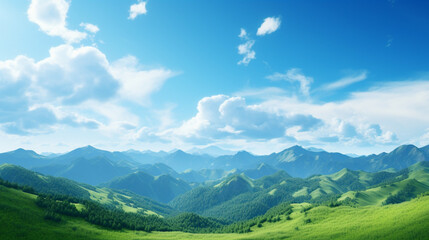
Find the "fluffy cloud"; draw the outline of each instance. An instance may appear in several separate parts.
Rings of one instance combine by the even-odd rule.
[[[148,97],[152,92],[159,90],[165,81],[170,78],[179,74],[167,69],[162,68],[146,70],[141,70],[139,66],[136,58],[132,56],[127,56],[113,63],[111,68],[113,76],[120,81],[121,86],[120,93],[121,97],[143,104],[147,103]]]
[[[27,12],[28,18],[30,21],[35,23],[39,26],[42,31],[51,36],[57,36],[63,38],[66,42],[71,43],[76,43],[82,40],[87,37],[86,33],[75,30],[71,30],[67,28],[66,18],[69,7],[69,2],[65,0],[32,0]]]
[[[6,132],[16,134],[41,133],[49,132],[54,124],[63,124],[74,127],[97,128],[104,124],[92,118],[83,117],[82,113],[85,108],[90,112],[93,117],[99,115],[107,117],[108,121],[123,121],[114,116],[102,111],[104,107],[116,113],[120,112],[119,116],[127,116],[126,111],[114,105],[99,102],[113,101],[117,102],[126,99],[140,103],[147,100],[151,93],[159,89],[166,80],[177,73],[162,68],[158,69],[140,70],[136,58],[130,56],[110,64],[104,54],[96,48],[87,46],[76,48],[69,45],[61,45],[50,49],[48,57],[38,62],[25,56],[19,56],[14,59],[0,62],[0,92],[3,96],[0,100],[0,126]],[[133,123],[139,123],[135,119]],[[128,119],[134,118],[129,116]]]
[[[147,13],[146,4],[146,2],[138,2],[138,3],[131,5],[129,11],[129,15],[128,19],[134,20],[138,15],[145,14]]]
[[[302,74],[300,70],[295,68],[293,68],[289,70],[284,74],[280,73],[274,73],[273,75],[267,76],[267,79],[274,80],[272,81],[285,80],[291,82],[298,82],[300,85],[300,92],[304,95],[309,97],[310,85],[313,81],[313,77],[308,77]]]
[[[83,22],[79,25],[82,27],[87,31],[92,33],[94,34],[98,32],[99,30],[98,26],[95,25],[90,23],[83,23]]]
[[[286,130],[291,127],[295,127],[300,131],[307,131],[318,128],[322,122],[310,115],[295,114],[281,115],[264,111],[256,105],[248,105],[243,97],[231,97],[223,95],[215,95],[217,96],[206,97],[200,100],[197,108],[198,112],[194,117],[186,121],[178,128],[173,130],[173,134],[187,138],[200,140],[206,138],[218,139],[227,138],[235,138],[268,139],[285,137]]]
[[[35,97],[40,97],[48,99],[53,98],[65,104],[77,104],[89,99],[106,100],[115,95],[119,85],[116,79],[114,79],[109,70],[109,64],[105,55],[95,47],[87,47],[74,48],[69,45],[62,45],[51,48],[49,57],[38,62],[35,67],[37,69],[34,76],[34,82],[33,86]]]
[[[254,40],[249,40],[244,43],[239,45],[238,48],[238,53],[241,55],[243,55],[243,59],[238,62],[239,66],[241,64],[247,65],[251,62],[250,61],[256,58],[255,56],[256,54],[254,50],[252,50],[252,48],[255,42]]]
[[[349,98],[342,101],[323,103],[318,104],[309,102],[305,102],[289,97],[274,97],[259,104],[259,106],[267,111],[282,114],[293,112],[299,114],[310,114],[319,119],[323,120],[324,126],[315,131],[310,134],[291,131],[287,134],[301,141],[305,141],[313,144],[318,143],[322,145],[326,142],[338,142],[338,146],[360,146],[392,144],[416,142],[414,143],[425,142],[419,140],[418,136],[424,137],[423,133],[428,129],[429,116],[425,113],[429,112],[429,106],[425,103],[429,102],[429,80],[416,81],[394,82],[384,84],[366,91],[352,93]]]
[[[261,36],[273,33],[274,32],[280,27],[281,22],[280,18],[271,17],[267,17],[269,18],[264,19],[264,21],[258,29],[257,31],[257,35],[260,36]]]
[[[190,143],[225,144],[237,149],[251,149],[250,146],[257,146],[257,153],[267,153],[295,144],[317,146],[332,151],[337,150],[340,146],[343,150],[362,154],[392,147],[405,143],[428,144],[429,116],[425,113],[429,111],[429,80],[401,82],[387,83],[366,91],[352,93],[349,98],[342,101],[323,103],[314,103],[309,99],[301,100],[296,97],[286,96],[286,92],[278,91],[274,89],[246,91],[236,93],[248,96],[254,103],[249,106],[243,96],[232,97],[224,95],[217,95],[203,98],[198,103],[196,115],[185,121],[178,127],[155,133],[146,129],[146,135],[152,139],[154,135],[158,138],[171,140],[176,144],[181,141]],[[268,97],[266,91],[275,93]]]

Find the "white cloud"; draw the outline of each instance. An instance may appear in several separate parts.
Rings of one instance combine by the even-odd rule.
[[[42,31],[51,36],[58,36],[62,38],[69,43],[75,43],[79,42],[87,37],[86,33],[75,30],[71,30],[67,28],[66,18],[69,7],[69,2],[65,0],[32,0],[27,12],[28,18],[30,21],[35,23],[39,26]]]
[[[0,109],[0,127],[6,132],[15,134],[44,133],[50,132],[55,125],[62,124],[74,127],[99,128],[107,129],[113,128],[121,122],[129,122],[133,125],[138,125],[139,123],[135,116],[119,105],[122,100],[134,101],[140,103],[148,100],[150,95],[161,87],[166,80],[176,74],[170,70],[164,68],[141,70],[138,66],[137,58],[126,57],[110,65],[105,55],[98,48],[86,46],[77,48],[65,44],[50,49],[48,57],[37,62],[25,56],[19,56],[12,60],[0,61]]]
[[[314,78],[303,75],[299,69],[293,68],[289,70],[284,74],[282,73],[274,73],[273,75],[267,76],[267,79],[274,80],[272,81],[285,80],[291,82],[298,82],[300,85],[300,90],[303,95],[308,96],[309,96],[310,86],[310,85],[313,81],[313,79]]]
[[[239,38],[246,39],[248,38],[248,35],[245,29],[241,28],[240,31]]]
[[[307,131],[316,128],[321,124],[320,120],[308,115],[295,114],[281,115],[272,112],[268,112],[256,105],[248,105],[243,97],[231,97],[223,95],[214,95],[216,96],[206,97],[199,101],[197,109],[198,111],[196,115],[182,124],[179,128],[173,129],[169,133],[187,139],[199,141],[206,139],[241,138],[246,139],[263,139],[280,138],[285,137],[286,128],[297,127],[299,131]]]
[[[269,18],[264,19],[264,21],[259,28],[258,27],[257,34],[258,36],[262,36],[268,34],[270,34],[276,31],[280,26],[281,22],[280,18],[271,17],[267,17]]]
[[[85,30],[94,34],[98,32],[99,30],[98,26],[97,26],[93,24],[87,23],[83,23],[83,21],[80,25],[82,28],[83,26]]]
[[[138,3],[131,5],[129,11],[129,15],[128,19],[134,20],[138,15],[145,14],[147,13],[146,4],[146,2],[138,2]]]
[[[345,87],[358,82],[365,80],[367,77],[367,71],[362,71],[362,72],[356,75],[353,75],[342,78],[339,80],[335,82],[328,84],[321,88],[324,90],[333,90]]]
[[[359,146],[373,144],[373,147],[385,144],[394,144],[415,142],[419,142],[418,138],[428,128],[429,116],[429,104],[429,83],[428,79],[420,81],[410,81],[386,83],[382,85],[366,91],[352,93],[349,98],[341,101],[316,104],[316,103],[303,102],[293,98],[287,97],[274,97],[259,104],[261,108],[267,111],[282,114],[293,112],[299,114],[310,114],[316,118],[323,120],[325,126],[309,134],[305,133],[293,134],[294,138],[307,141],[310,143],[319,143],[332,148],[334,146],[341,147],[347,145],[359,151]],[[338,144],[328,144],[328,140],[335,140]]]
[[[120,94],[122,98],[132,100],[141,104],[146,104],[148,100],[149,95],[154,92],[160,89],[166,80],[172,77],[177,75],[179,73],[163,68],[143,70],[138,65],[137,59],[133,56],[127,56],[113,63],[111,69],[113,76],[120,81],[121,87],[119,94]]]
[[[243,59],[238,62],[238,64],[248,65],[250,62],[252,60],[256,58],[255,56],[256,54],[254,50],[252,50],[252,48],[255,42],[254,40],[249,40],[244,43],[239,45],[238,48],[238,53],[241,55],[243,55]]]

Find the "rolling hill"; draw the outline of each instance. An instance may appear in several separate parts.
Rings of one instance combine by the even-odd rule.
[[[115,189],[125,189],[133,192],[140,195],[145,196],[160,202],[166,203],[175,197],[191,189],[191,188],[187,183],[182,180],[174,178],[169,175],[161,175],[155,177],[144,172],[139,171],[113,180],[103,185],[104,186]]]
[[[386,206],[373,206],[356,208],[345,206],[331,208],[324,206],[313,207],[308,204],[293,204],[292,213],[273,212],[276,221],[262,221],[250,227],[251,232],[240,234],[234,233],[218,234],[214,233],[198,234],[179,232],[154,232],[150,233],[132,230],[126,230],[116,231],[98,227],[78,218],[63,216],[60,223],[45,219],[45,212],[35,204],[35,195],[18,190],[0,186],[0,209],[0,231],[4,240],[14,239],[125,239],[287,239],[412,239],[427,239],[427,230],[429,226],[429,195],[419,197],[413,200],[398,204]]]
[[[427,162],[419,162],[409,168],[399,171],[394,172],[384,171],[374,173],[344,169],[330,175],[319,175],[304,179],[300,178],[293,178],[281,170],[275,174],[255,180],[246,178],[244,174],[240,175],[235,175],[227,178],[215,185],[204,186],[197,188],[185,193],[174,199],[169,203],[172,207],[182,211],[188,211],[198,213],[204,216],[213,217],[234,221],[249,219],[264,213],[270,208],[282,202],[323,202],[334,198],[338,198],[341,194],[345,194],[352,199],[352,192],[359,191],[363,197],[366,191],[371,191],[372,187],[386,188],[385,191],[376,190],[377,195],[384,191],[385,195],[382,201],[385,201],[389,197],[388,192],[393,194],[403,189],[397,186],[406,186],[406,183],[411,183],[416,186],[416,190],[413,190],[413,197],[418,194],[429,190],[429,185],[426,185],[428,169],[426,168]],[[233,188],[225,188],[232,179],[240,179],[240,192]],[[397,187],[393,188],[385,187],[389,184]]]
[[[167,215],[174,214],[176,211],[167,206],[145,197],[129,192],[121,190],[114,190],[107,188],[100,188],[85,184],[78,183],[68,179],[42,175],[42,174],[25,169],[21,167],[8,164],[0,165],[0,178],[7,181],[32,187],[37,191],[42,193],[66,195],[82,199],[94,200],[102,204],[121,209],[127,212],[134,212],[141,211],[150,214]]]

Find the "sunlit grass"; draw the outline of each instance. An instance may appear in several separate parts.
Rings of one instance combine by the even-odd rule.
[[[283,216],[281,221],[274,223],[265,222],[261,227],[252,227],[252,232],[244,234],[195,234],[179,232],[154,232],[150,233],[129,230],[115,231],[109,230],[90,224],[83,220],[64,216],[59,224],[43,219],[44,211],[35,205],[34,196],[21,191],[7,188],[0,186],[0,225],[1,239],[125,239],[286,239],[409,239],[429,239],[429,195],[411,201],[393,205],[383,206],[370,206],[355,208],[345,206],[333,208],[322,206],[316,207],[306,211],[301,211],[310,204],[294,204],[294,211],[291,215],[292,220],[288,220]]]

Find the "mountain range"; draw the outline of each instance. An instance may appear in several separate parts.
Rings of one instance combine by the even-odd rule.
[[[61,177],[65,177],[80,182],[95,185],[109,182],[115,178],[141,171],[153,176],[168,175],[174,178],[179,178],[194,186],[209,181],[213,181],[235,173],[244,173],[249,177],[255,179],[272,174],[279,170],[283,170],[292,176],[303,178],[319,174],[331,174],[339,171],[344,168],[369,172],[381,171],[392,168],[398,170],[408,167],[418,162],[429,160],[429,145],[421,148],[411,145],[402,145],[391,152],[357,157],[352,157],[339,153],[332,153],[321,150],[313,151],[307,150],[299,146],[294,146],[277,153],[273,153],[269,155],[254,155],[245,151],[240,151],[232,155],[212,156],[205,154],[192,154],[179,150],[168,153],[164,152],[139,151],[133,150],[121,152],[112,152],[98,149],[91,146],[82,147],[64,154],[47,157],[30,150],[19,149],[10,152],[0,153],[0,163],[8,163],[18,165],[44,174]]]

